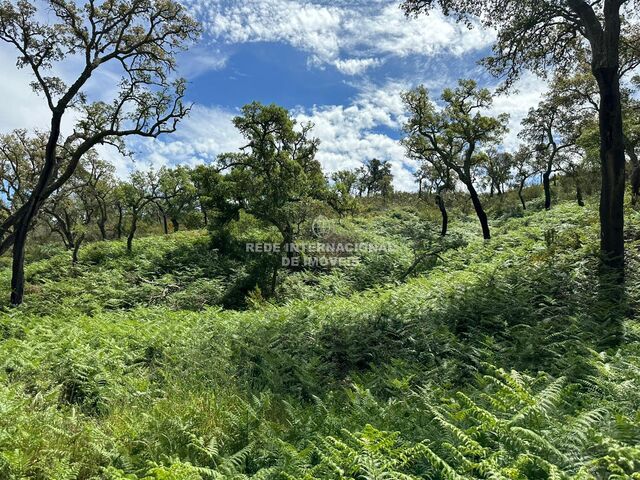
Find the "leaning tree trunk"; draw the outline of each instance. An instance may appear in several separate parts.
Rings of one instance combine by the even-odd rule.
[[[15,306],[19,305],[23,302],[24,296],[24,285],[25,281],[24,270],[25,245],[28,232],[28,225],[24,218],[15,226],[16,233],[13,245],[12,260],[11,296],[11,304]]]
[[[11,296],[10,303],[15,306],[22,304],[24,297],[24,271],[25,247],[30,225],[36,215],[47,186],[56,167],[56,153],[57,143],[61,132],[60,128],[62,116],[62,112],[55,112],[51,121],[51,129],[45,151],[45,161],[36,185],[33,190],[27,204],[24,214],[14,227],[15,236],[13,245],[12,262]]]
[[[621,101],[618,68],[594,68],[594,74],[598,82],[600,93],[599,125],[600,129],[600,153],[602,181],[600,205],[601,249],[601,261],[603,268],[607,274],[612,276],[617,283],[622,283],[624,279],[624,203],[625,181],[625,156]]]
[[[468,182],[467,186],[474,208],[481,225],[484,239],[487,240],[491,238],[490,231],[488,223],[488,218],[484,210],[477,192],[474,187],[472,183]]]
[[[83,234],[79,236],[75,242],[73,249],[72,258],[72,264],[74,265],[78,263],[78,253],[81,245],[85,237],[85,235]]]
[[[107,214],[106,214],[104,206],[101,207],[101,210],[100,215],[98,218],[97,225],[98,223],[98,228],[100,231],[100,237],[103,241],[107,239],[107,227],[106,229],[107,221]]]
[[[292,226],[287,224],[284,228],[281,229],[281,234],[283,237],[283,241],[281,249],[286,252],[287,258],[289,260],[293,257],[296,252],[295,248],[295,236],[294,231]]]
[[[518,196],[521,202],[524,211],[525,209],[526,211],[526,203],[523,195],[523,191],[526,179],[525,179],[520,182],[518,190]]]
[[[132,217],[132,219],[130,229],[127,239],[127,251],[130,252],[132,251],[132,245],[135,233],[137,228],[137,224],[138,216],[137,212],[133,212]]]
[[[102,241],[107,239],[107,234],[105,224],[106,226],[106,220],[103,216],[98,220],[97,225],[98,225]]]
[[[442,223],[441,236],[446,236],[448,228],[448,215],[443,197],[439,191],[436,195],[436,203],[441,213],[442,219]]]

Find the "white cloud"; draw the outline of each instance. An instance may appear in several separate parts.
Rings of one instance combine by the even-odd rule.
[[[546,81],[530,73],[526,73],[514,86],[514,90],[496,97],[490,113],[496,115],[502,113],[507,113],[510,115],[509,126],[509,131],[503,141],[505,149],[511,151],[516,150],[520,142],[517,135],[521,129],[521,122],[527,114],[530,108],[534,107],[541,101],[543,96],[548,89],[548,86]]]
[[[405,191],[414,191],[416,187],[412,173],[418,165],[416,161],[406,158],[404,150],[398,139],[407,116],[399,93],[413,86],[402,82],[390,82],[383,86],[363,85],[361,91],[349,105],[331,105],[315,106],[308,109],[298,108],[293,113],[298,122],[310,122],[314,124],[313,134],[322,141],[317,156],[325,171],[329,173],[342,169],[352,169],[373,158],[389,161],[392,165],[395,188]],[[181,123],[177,133],[160,140],[148,141],[139,144],[138,153],[143,162],[136,166],[149,165],[158,166],[180,163],[191,165],[213,161],[219,153],[236,150],[242,143],[242,139],[230,122],[236,113],[216,108],[196,107],[192,115]],[[490,114],[509,113],[511,130],[504,142],[505,147],[510,150],[516,149],[518,142],[517,136],[521,121],[531,107],[536,105],[546,89],[545,82],[532,75],[526,75],[516,86],[519,91],[497,97]]]
[[[189,0],[189,6],[193,12],[203,23],[206,33],[212,40],[225,43],[270,42],[283,42],[308,52],[310,56],[310,64],[318,66],[333,65],[345,74],[352,75],[362,73],[365,69],[379,65],[381,57],[415,55],[430,56],[442,53],[458,55],[482,49],[490,45],[494,38],[493,32],[480,28],[469,29],[436,11],[427,16],[416,18],[406,18],[395,0],[362,3],[350,2],[329,2],[301,0],[249,0],[242,2],[234,2],[227,0]]]
[[[159,166],[165,164],[186,162],[193,158],[215,157],[219,152],[237,148],[237,144],[232,141],[240,137],[231,124],[232,115],[215,109],[203,109],[196,107],[180,127],[176,142],[165,143],[161,140],[137,139],[127,139],[134,151],[139,151],[143,160],[136,162],[133,158],[125,157],[113,147],[100,145],[96,148],[100,155],[115,165],[118,176],[126,177],[133,168],[143,168],[150,165]],[[16,58],[15,50],[5,44],[0,44],[0,64],[4,65],[2,88],[3,104],[0,119],[0,133],[7,133],[15,129],[39,130],[46,131],[50,128],[51,114],[44,97],[35,93],[29,85],[34,79],[28,68],[19,69],[15,66]],[[121,74],[117,67],[108,66],[97,70],[88,82],[83,90],[91,100],[103,100],[109,102],[117,95]],[[216,51],[208,51],[197,47],[180,58],[181,74],[194,77],[206,70],[223,68],[226,58]],[[78,58],[69,58],[57,66],[56,70],[48,75],[58,75],[67,83],[77,77]],[[78,117],[76,111],[68,110],[63,119],[63,135],[71,132]]]
[[[158,168],[169,165],[184,164],[192,166],[199,164],[212,162],[221,153],[237,150],[242,144],[242,137],[232,124],[232,120],[236,113],[215,107],[209,108],[201,106],[195,106],[188,117],[181,121],[176,132],[156,139],[137,139],[130,143],[138,162],[127,161],[125,166],[119,169],[122,174],[135,168],[142,169],[146,167]]]
[[[44,99],[32,91],[30,84],[33,80],[27,69],[19,69],[15,67],[16,57],[14,50],[3,44],[0,48],[0,63],[3,67],[2,96],[2,114],[0,118],[0,131],[7,132],[17,128],[31,129],[36,128],[43,129],[47,128],[50,121],[50,112]]]
[[[304,2],[298,2],[290,0],[252,0],[241,2],[234,2],[211,0],[194,0],[188,4],[194,13],[202,21],[206,32],[214,38],[231,43],[238,43],[268,41],[277,41],[289,43],[295,47],[311,51],[324,58],[333,58],[339,49],[337,34],[340,28],[343,13],[341,9]]]
[[[16,50],[4,43],[0,43],[0,63],[3,67],[2,90],[2,114],[0,118],[0,133],[6,133],[18,129],[46,131],[50,128],[51,118],[51,112],[44,96],[35,92],[30,85],[36,80],[29,68],[17,68],[16,63]],[[102,71],[90,79],[84,91],[93,99],[103,99],[107,97],[114,87],[112,74],[108,71]],[[74,69],[76,65],[71,60],[52,72],[47,72],[47,76],[59,76],[63,81],[68,82],[74,77]],[[61,127],[63,135],[70,134],[78,117],[77,112],[70,110],[64,114]]]
[[[379,66],[391,56],[420,55],[430,62],[435,55],[441,60],[448,58],[440,54],[461,55],[486,47],[493,40],[493,33],[477,29],[469,30],[450,21],[438,12],[416,19],[406,19],[394,1],[380,0],[368,2],[311,2],[303,0],[248,0],[240,3],[227,0],[191,0],[191,7],[204,22],[206,30],[212,38],[229,43],[267,41],[286,42],[309,53],[311,61],[321,66],[332,65],[345,75],[358,76],[358,94],[348,105],[328,105],[297,109],[294,113],[299,121],[312,121],[315,125],[314,133],[322,141],[318,157],[327,172],[356,167],[366,160],[376,158],[391,161],[397,189],[413,191],[416,187],[411,173],[416,166],[414,161],[405,158],[403,149],[397,140],[406,117],[399,92],[425,81],[434,91],[456,83],[445,75],[408,81],[389,81],[383,86],[369,84],[359,76]],[[230,121],[237,112],[214,107],[196,106],[189,117],[181,122],[176,133],[157,139],[133,139],[129,144],[138,159],[135,163],[106,148],[100,153],[115,164],[119,175],[124,177],[132,168],[159,167],[163,165],[208,163],[222,152],[237,150],[243,141]],[[45,102],[30,91],[28,72],[7,67],[3,84],[5,102],[0,128],[5,131],[14,128],[47,128],[50,116]],[[510,132],[505,141],[508,150],[516,147],[520,121],[539,100],[545,89],[545,82],[529,74],[519,84],[520,93],[496,98],[492,113],[511,113]],[[182,74],[192,78],[208,70],[225,68],[229,51],[199,46],[181,57]],[[108,97],[114,87],[115,72],[105,71],[92,80],[89,92],[95,97]],[[0,60],[4,66],[16,63],[14,53],[1,45]]]
[[[415,190],[411,173],[415,167],[415,163],[405,157],[403,148],[396,139],[376,129],[382,127],[396,131],[400,129],[404,119],[404,111],[399,93],[406,87],[399,83],[391,83],[382,88],[366,87],[350,106],[339,105],[315,107],[307,111],[298,112],[297,119],[302,122],[311,121],[315,126],[313,132],[321,141],[317,157],[327,172],[358,167],[365,161],[375,158],[391,161],[395,187],[401,190]]]
[[[380,59],[372,58],[366,58],[362,59],[356,59],[336,60],[334,64],[338,70],[342,73],[346,75],[359,75],[365,72],[367,69],[381,65],[382,61]]]
[[[367,15],[360,15],[355,10],[344,23],[343,46],[348,49],[364,48],[368,50],[398,56],[417,55],[430,56],[441,53],[449,53],[458,55],[479,50],[491,44],[494,39],[494,33],[481,28],[470,29],[445,16],[437,10],[417,18],[407,18],[398,6],[398,2],[393,1],[380,8],[374,9]]]
[[[226,67],[228,59],[228,54],[218,49],[201,46],[194,46],[181,56],[179,62],[179,74],[187,79],[192,80],[209,71],[216,70],[221,70]]]
[[[327,173],[341,169],[358,167],[366,160],[376,158],[391,161],[396,188],[403,190],[415,189],[411,172],[416,167],[415,162],[405,158],[403,149],[397,140],[376,130],[379,126],[398,131],[404,121],[404,113],[399,95],[405,86],[399,83],[391,83],[382,89],[367,87],[349,106],[335,105],[314,107],[310,109],[297,109],[292,113],[299,123],[311,121],[315,125],[312,134],[322,140],[317,158]],[[132,146],[138,160],[134,163],[129,160],[122,162],[114,159],[120,176],[124,176],[134,168],[159,168],[164,165],[186,164],[191,165],[213,162],[218,154],[236,150],[243,145],[243,139],[232,124],[232,119],[238,113],[214,107],[196,106],[188,118],[181,122],[176,133],[159,139],[151,140],[137,140]]]
[[[418,165],[416,161],[406,158],[404,150],[397,139],[401,134],[401,129],[406,120],[405,110],[399,93],[413,86],[402,82],[391,82],[382,87],[366,86],[350,106],[331,106],[315,107],[307,112],[300,112],[297,117],[301,121],[311,121],[315,124],[314,133],[322,141],[318,154],[318,158],[329,173],[340,169],[357,167],[367,159],[376,158],[391,161],[396,189],[409,191],[416,190],[416,185],[412,173]],[[546,82],[528,73],[516,86],[516,91],[496,97],[491,113],[495,115],[502,113],[510,113],[509,132],[504,141],[505,149],[514,150],[518,144],[517,134],[520,130],[520,123],[530,108],[537,104],[546,90]],[[390,134],[380,133],[379,127],[390,130]]]

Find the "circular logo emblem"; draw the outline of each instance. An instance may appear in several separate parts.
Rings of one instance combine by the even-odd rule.
[[[319,216],[314,219],[311,227],[312,233],[315,237],[319,238],[323,238],[334,232],[334,226],[333,221],[323,216]]]

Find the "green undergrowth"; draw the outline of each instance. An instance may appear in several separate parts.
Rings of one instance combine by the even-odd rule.
[[[25,308],[5,311],[0,320],[0,479],[152,479],[451,479],[640,478],[640,331],[634,318],[639,281],[636,271],[640,223],[632,210],[628,220],[628,302],[613,310],[597,277],[597,218],[595,210],[565,203],[550,211],[503,217],[492,224],[494,237],[489,243],[477,239],[477,227],[472,218],[453,223],[451,244],[432,243],[430,236],[420,248],[439,251],[404,278],[418,248],[406,239],[421,226],[435,221],[418,210],[403,206],[344,220],[335,233],[360,241],[392,243],[398,247],[381,259],[364,259],[362,266],[334,271],[286,272],[280,298],[255,301],[244,311],[225,309],[208,296],[224,295],[237,261],[216,256],[202,231],[139,240],[131,256],[116,242],[92,244],[83,249],[80,264],[71,267],[62,253],[31,265],[28,272],[32,285]],[[181,305],[174,297],[181,294],[194,303],[193,288],[215,280],[220,285],[199,304]],[[154,303],[143,290],[148,283],[177,285]]]

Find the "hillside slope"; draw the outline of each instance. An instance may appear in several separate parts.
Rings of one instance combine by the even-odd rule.
[[[473,218],[452,225],[454,241],[408,274],[416,257],[403,232],[425,225],[428,220],[412,209],[398,208],[349,221],[340,227],[364,241],[393,243],[393,251],[365,257],[359,267],[316,272],[295,272],[285,277],[277,303],[253,293],[245,311],[222,309],[230,284],[243,284],[240,262],[216,255],[202,231],[139,240],[133,256],[127,256],[119,242],[91,244],[81,252],[81,264],[70,266],[66,253],[33,263],[28,271],[31,288],[25,307],[4,312],[0,318],[0,478],[85,479],[150,479],[265,478],[269,479],[454,478],[640,478],[640,330],[634,321],[602,307],[597,278],[597,215],[592,207],[582,208],[566,203],[547,211],[494,221],[491,242],[478,241]],[[637,273],[640,220],[629,208],[629,305],[623,316],[633,315],[640,283]],[[9,273],[3,270],[0,279],[4,291]]]

